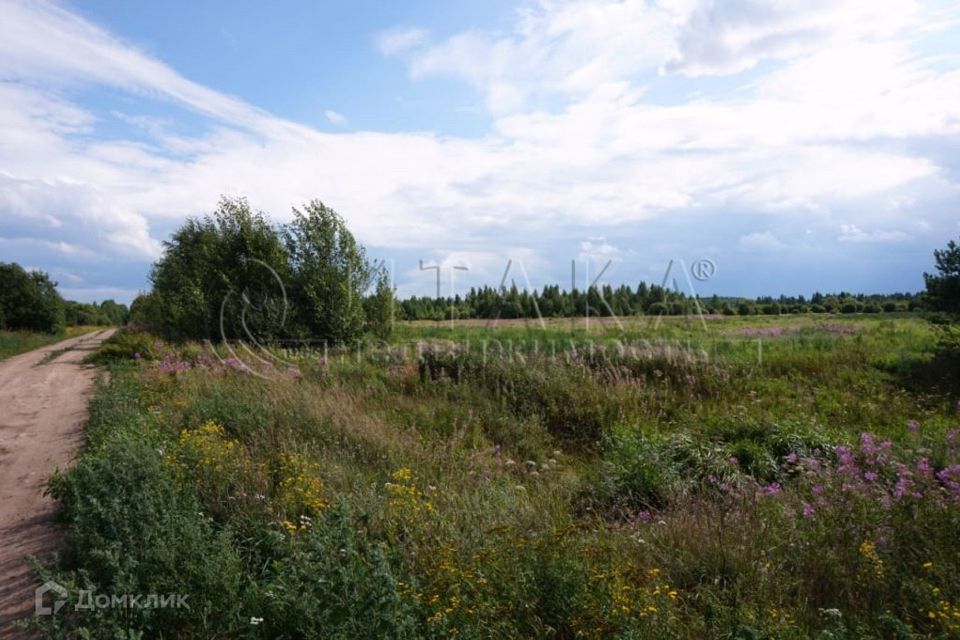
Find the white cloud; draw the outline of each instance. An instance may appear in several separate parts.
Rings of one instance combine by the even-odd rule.
[[[341,114],[333,110],[325,110],[324,115],[325,119],[331,124],[335,125],[340,126],[347,124],[347,119]]]
[[[863,243],[895,243],[909,240],[911,236],[905,232],[896,230],[883,230],[865,231],[853,224],[842,224],[840,228],[841,232],[838,238],[840,242]]]
[[[691,76],[737,73],[754,67],[764,59],[789,59],[854,41],[880,36],[890,36],[915,23],[919,8],[916,2],[901,0],[874,0],[870,2],[855,0],[789,0],[778,2],[746,0],[737,3],[705,2],[690,13],[677,35],[678,54],[665,64],[665,70]]]
[[[87,257],[118,255],[154,258],[160,251],[158,228],[168,228],[183,217],[209,211],[221,194],[249,195],[253,204],[283,220],[293,205],[318,196],[342,212],[363,242],[383,247],[440,249],[471,260],[471,272],[499,275],[509,250],[476,250],[490,241],[515,247],[519,238],[581,238],[672,213],[720,211],[731,217],[743,212],[790,216],[843,217],[842,241],[895,241],[890,232],[863,232],[879,214],[892,229],[913,218],[932,192],[956,202],[958,190],[923,144],[931,138],[953,139],[960,131],[960,76],[956,58],[927,59],[917,48],[912,25],[923,21],[923,8],[892,14],[870,5],[816,4],[809,13],[791,3],[770,11],[749,2],[738,16],[717,4],[701,10],[692,2],[591,2],[544,4],[521,14],[512,33],[495,35],[468,30],[432,44],[425,30],[405,28],[380,34],[379,49],[407,61],[412,76],[447,75],[467,80],[483,94],[495,119],[488,135],[466,138],[429,133],[349,132],[327,133],[279,118],[243,101],[188,80],[157,59],[53,4],[4,3],[0,23],[0,236],[83,246]],[[190,137],[176,134],[162,121],[123,111],[124,122],[142,129],[148,142],[92,136],[99,114],[71,100],[73,87],[104,84],[145,98],[165,100],[208,117],[207,131]],[[657,78],[659,67],[686,76],[725,73],[756,66],[761,59],[776,62],[767,70],[695,98],[669,84],[670,99],[651,96],[658,81],[692,83],[687,78]],[[780,240],[767,231],[740,237],[740,249],[776,248]],[[614,245],[595,239],[580,248],[585,256],[615,253]],[[327,110],[327,121],[338,125],[342,115]],[[703,37],[703,49],[693,47],[695,33]],[[723,55],[706,55],[711,46]]]
[[[399,27],[379,33],[376,38],[376,43],[381,52],[387,55],[394,55],[406,52],[418,46],[426,40],[428,33],[426,30],[417,28],[407,28]]]
[[[521,109],[529,97],[554,93],[581,95],[589,92],[599,84],[618,81],[639,71],[654,69],[674,52],[673,35],[675,15],[640,0],[628,0],[624,2],[599,1],[564,3],[542,3],[538,7],[521,12],[514,32],[506,35],[469,31],[456,34],[438,43],[429,43],[423,38],[401,52],[410,60],[410,73],[415,78],[433,75],[444,75],[462,78],[472,83],[485,93],[488,108],[495,113],[510,113]]]
[[[785,248],[785,246],[771,231],[762,231],[760,232],[754,232],[740,237],[738,241],[738,246],[742,249],[752,251],[771,251]]]
[[[607,242],[606,239],[602,238],[594,238],[580,243],[580,250],[577,258],[582,261],[607,263],[609,261],[617,261],[622,259],[623,251],[617,247]]]

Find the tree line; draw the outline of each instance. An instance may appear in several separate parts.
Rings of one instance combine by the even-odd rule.
[[[45,272],[27,270],[17,263],[0,263],[0,329],[21,330],[55,334],[61,332],[66,326],[119,325],[126,322],[128,311],[126,306],[110,299],[99,303],[83,303],[64,299],[57,290],[57,283]]]
[[[499,289],[487,286],[470,289],[466,294],[438,298],[413,296],[399,302],[398,318],[412,320],[441,320],[453,317],[463,319],[509,319],[514,318],[653,315],[684,315],[698,312],[721,315],[776,315],[788,313],[869,313],[915,311],[924,308],[920,294],[902,293],[868,295],[843,292],[832,294],[815,293],[809,299],[804,296],[759,297],[754,299],[713,296],[706,298],[692,296],[654,284],[640,282],[634,289],[628,285],[591,287],[583,291],[577,289],[563,290],[557,284],[530,291],[513,286]]]

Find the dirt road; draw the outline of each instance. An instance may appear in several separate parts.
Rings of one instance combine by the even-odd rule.
[[[59,537],[52,521],[55,505],[51,498],[43,496],[46,480],[56,469],[66,467],[81,444],[88,400],[95,378],[95,369],[82,364],[83,358],[113,332],[109,330],[81,336],[0,361],[0,638],[15,637],[10,625],[13,620],[33,614],[34,591],[39,585],[26,559],[29,555],[42,556],[58,549]]]

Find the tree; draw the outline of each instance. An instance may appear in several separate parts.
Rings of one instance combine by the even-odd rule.
[[[290,262],[290,283],[288,295],[295,317],[295,326],[299,337],[339,344],[355,340],[362,336],[365,322],[363,304],[363,293],[369,288],[373,273],[367,261],[364,249],[359,245],[341,217],[318,200],[313,200],[301,211],[294,208],[294,220],[284,228],[283,235]]]
[[[379,268],[376,275],[373,294],[366,299],[364,304],[367,326],[367,330],[383,341],[389,340],[393,330],[395,301],[394,292],[391,286],[388,271],[384,268]]]
[[[931,310],[943,312],[955,316],[960,315],[960,245],[952,240],[947,243],[946,249],[933,251],[938,275],[923,273],[926,286],[926,307]]]
[[[56,283],[46,273],[37,271],[27,271],[15,263],[0,263],[0,308],[2,312],[3,321],[7,328],[50,333],[57,333],[63,330],[65,322],[65,302],[56,289]]]
[[[223,198],[212,216],[189,220],[174,233],[170,241],[164,242],[164,254],[151,271],[153,316],[146,319],[150,328],[172,339],[225,339],[244,338],[271,339],[281,335],[285,311],[282,284],[288,276],[286,251],[276,231],[261,212],[252,212],[246,200]]]

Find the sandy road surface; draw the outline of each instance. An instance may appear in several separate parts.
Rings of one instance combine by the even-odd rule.
[[[95,369],[82,364],[83,358],[113,332],[106,330],[73,338],[0,361],[0,640],[20,636],[10,627],[12,621],[33,613],[34,590],[39,586],[26,560],[27,555],[44,555],[58,549],[59,536],[52,522],[55,505],[51,498],[43,496],[47,478],[57,469],[66,467],[81,444],[89,397],[95,379]]]

